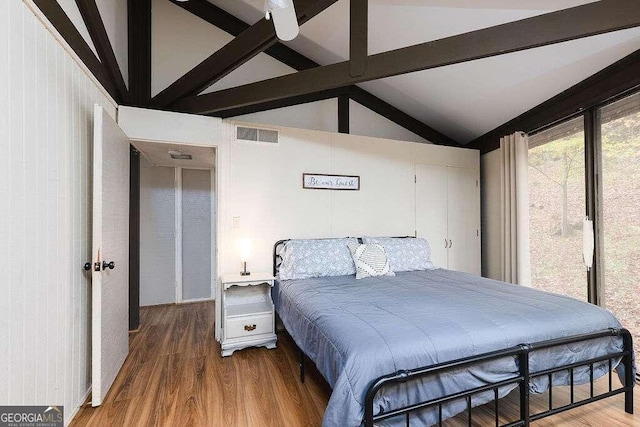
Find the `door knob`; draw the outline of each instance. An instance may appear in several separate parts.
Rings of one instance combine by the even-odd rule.
[[[108,263],[105,261],[103,261],[102,266],[102,270],[106,270],[108,268],[112,270],[115,268],[115,263],[116,262],[112,261]]]
[[[84,264],[83,267],[84,270],[87,271],[91,270],[91,263],[88,262]]]

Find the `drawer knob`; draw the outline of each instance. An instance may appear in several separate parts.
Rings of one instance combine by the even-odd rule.
[[[256,329],[256,325],[254,324],[252,325],[246,325],[244,326],[244,330],[250,332]]]

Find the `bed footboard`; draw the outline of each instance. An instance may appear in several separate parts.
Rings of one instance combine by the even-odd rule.
[[[498,395],[500,387],[517,385],[520,392],[519,419],[503,426],[508,427],[529,426],[531,422],[543,418],[619,394],[625,393],[625,412],[633,414],[633,388],[634,384],[633,365],[633,348],[631,335],[627,329],[610,329],[596,333],[586,334],[528,344],[523,344],[506,349],[421,368],[398,372],[380,377],[372,383],[366,394],[364,423],[366,427],[374,427],[374,422],[404,415],[408,427],[412,412],[429,407],[438,407],[438,425],[443,425],[442,405],[455,400],[465,399],[467,404],[468,426],[472,425],[472,408],[471,399],[474,394],[493,391],[495,402],[495,426],[499,426]],[[377,393],[384,387],[419,378],[440,374],[450,370],[463,368],[476,364],[499,359],[506,357],[518,357],[519,372],[517,376],[500,382],[494,383],[446,396],[398,408],[388,409],[374,416],[374,402]],[[623,351],[537,372],[529,372],[529,356],[533,351],[595,339],[620,336],[623,341]],[[545,376],[549,377],[549,395],[548,410],[531,415],[529,405],[529,384],[532,379]],[[553,408],[553,391],[552,374],[568,370],[570,381],[570,403],[559,407]],[[574,370],[580,367],[589,367],[590,379],[590,397],[579,401],[574,400]],[[594,365],[601,362],[608,363],[608,392],[594,395]],[[624,385],[614,390],[612,378],[613,361],[621,358],[621,363],[624,367]]]

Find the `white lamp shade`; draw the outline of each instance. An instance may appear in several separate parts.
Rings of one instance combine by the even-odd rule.
[[[251,256],[252,248],[252,243],[250,239],[248,238],[242,238],[237,240],[237,247],[238,253],[241,259],[241,261],[245,262],[248,261],[249,257]]]

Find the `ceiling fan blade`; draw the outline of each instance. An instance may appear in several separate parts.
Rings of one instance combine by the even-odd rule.
[[[278,8],[271,10],[272,17],[277,37],[281,40],[286,41],[293,40],[299,33],[299,26],[293,2],[290,2],[290,6],[283,8]]]

